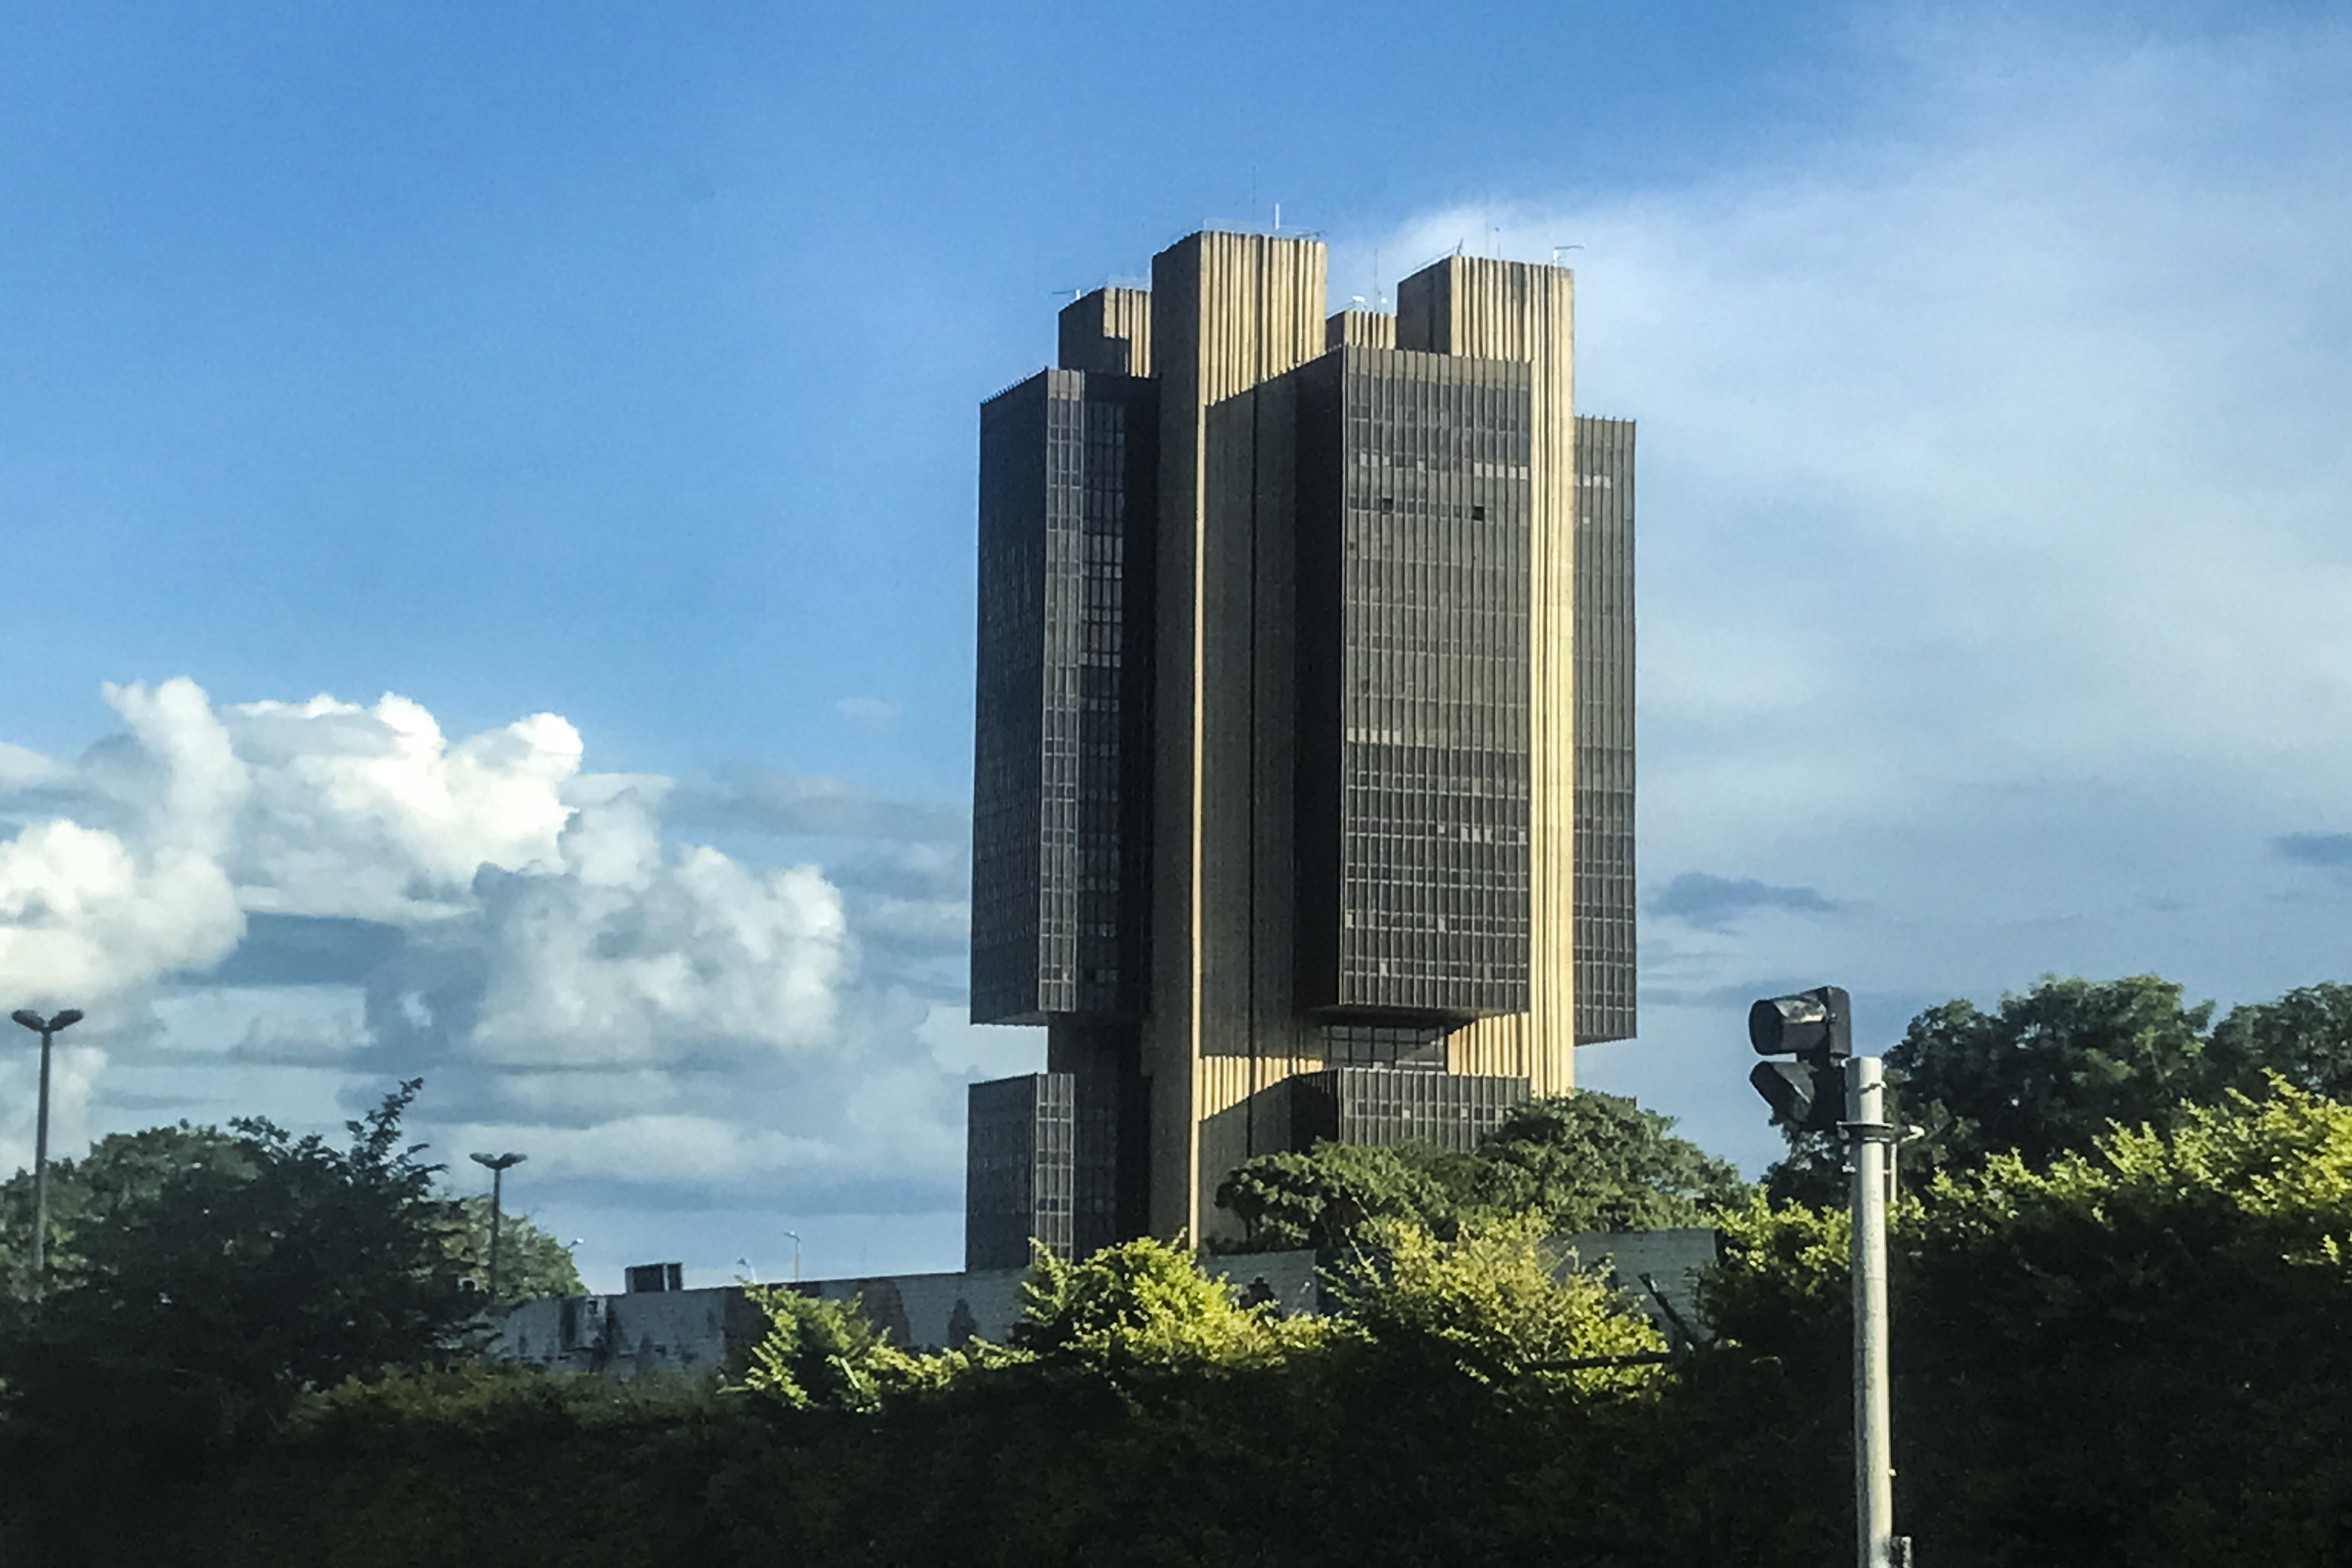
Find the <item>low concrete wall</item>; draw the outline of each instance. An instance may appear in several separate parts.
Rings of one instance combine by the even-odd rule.
[[[498,1358],[546,1368],[598,1372],[623,1380],[653,1372],[703,1374],[737,1363],[768,1330],[768,1321],[739,1284],[694,1289],[544,1299],[514,1307],[492,1342]],[[866,1317],[894,1342],[923,1350],[957,1347],[975,1337],[1003,1342],[1018,1319],[1021,1270],[880,1277],[793,1283],[783,1287],[817,1299],[860,1301]]]
[[[1003,1269],[956,1273],[940,1273],[810,1282],[795,1288],[811,1296],[832,1300],[858,1300],[866,1318],[898,1344],[926,1350],[958,1348],[972,1338],[1004,1343],[1020,1314],[1019,1287],[1026,1269]]]
[[[622,1381],[656,1372],[700,1375],[715,1373],[749,1348],[766,1331],[767,1318],[750,1302],[739,1286],[710,1289],[543,1299],[514,1307],[493,1341],[492,1353],[499,1358],[544,1368],[597,1372]]]
[[[696,1289],[544,1299],[513,1308],[493,1341],[493,1355],[544,1368],[595,1372],[622,1380],[655,1373],[706,1375],[740,1361],[768,1330],[767,1318],[737,1285]],[[1020,1312],[1019,1288],[1025,1270],[1004,1269],[799,1282],[786,1287],[816,1299],[859,1301],[867,1319],[897,1343],[924,1351],[957,1347],[974,1338],[1006,1343]],[[1694,1290],[1697,1271],[1717,1256],[1720,1235],[1710,1228],[1585,1234],[1557,1238],[1583,1268],[1601,1269],[1675,1342],[1700,1322]],[[1334,1263],[1334,1254],[1307,1251],[1202,1256],[1202,1266],[1242,1300],[1268,1302],[1286,1315],[1322,1315],[1337,1309],[1319,1271]]]
[[[1609,1280],[1643,1310],[1675,1346],[1684,1346],[1694,1332],[1704,1337],[1706,1331],[1695,1291],[1700,1270],[1719,1257],[1722,1233],[1713,1228],[1687,1227],[1630,1232],[1580,1233],[1557,1237],[1559,1243],[1575,1253],[1580,1268],[1604,1272]]]

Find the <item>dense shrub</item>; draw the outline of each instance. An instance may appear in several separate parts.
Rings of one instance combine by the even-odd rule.
[[[1347,1317],[1302,1324],[1235,1305],[1185,1257],[1150,1242],[1036,1271],[1014,1343],[922,1357],[885,1343],[837,1305],[770,1295],[773,1332],[741,1388],[462,1369],[398,1374],[302,1395],[277,1431],[247,1434],[173,1479],[118,1468],[89,1479],[101,1507],[30,1516],[21,1465],[6,1460],[9,1563],[214,1564],[330,1561],[352,1568],[498,1560],[576,1563],[1125,1564],[1643,1563],[1686,1559],[1770,1568],[1841,1560],[1851,1548],[1846,1226],[1842,1213],[1756,1199],[1725,1216],[1727,1257],[1702,1287],[1717,1342],[1665,1365],[1593,1363],[1660,1342],[1590,1279],[1558,1275],[1537,1221],[1465,1225],[1455,1237],[1373,1226],[1340,1282]],[[2352,1363],[2333,1331],[2352,1314],[2352,1108],[2274,1080],[2041,1163],[1999,1155],[1908,1195],[1894,1226],[1898,1507],[1926,1561],[1958,1568],[2085,1562],[2148,1565],[2323,1563],[2352,1555]]]

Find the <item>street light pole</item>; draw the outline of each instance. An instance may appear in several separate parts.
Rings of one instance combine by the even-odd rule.
[[[792,1239],[794,1245],[793,1280],[798,1283],[802,1278],[802,1239],[797,1233],[787,1230],[781,1233]]]
[[[62,1010],[45,1021],[31,1009],[20,1009],[12,1014],[13,1021],[41,1035],[41,1049],[38,1073],[32,1248],[32,1289],[37,1301],[44,1295],[46,1270],[46,1174],[50,1075],[51,1043],[54,1034],[81,1020],[85,1014],[76,1009]]]
[[[1887,1110],[1882,1060],[1856,1056],[1845,1063],[1846,1127],[1851,1142],[1852,1287],[1854,1321],[1853,1380],[1858,1568],[1896,1568],[1907,1561],[1909,1542],[1895,1536],[1891,1436],[1887,1263],[1887,1213],[1891,1170],[1898,1131]]]
[[[488,1293],[492,1311],[497,1308],[502,1195],[502,1177],[505,1170],[524,1161],[527,1155],[510,1152],[496,1155],[476,1152],[468,1157],[493,1172],[491,1226],[488,1276]]]

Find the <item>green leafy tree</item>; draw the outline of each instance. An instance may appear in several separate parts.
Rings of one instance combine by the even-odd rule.
[[[1150,1237],[1107,1247],[1075,1264],[1038,1250],[1022,1289],[1023,1314],[1012,1335],[1013,1345],[1048,1363],[1071,1363],[1087,1368],[1115,1384],[1265,1364],[1319,1341],[1327,1326],[1315,1320],[1285,1320],[1266,1309],[1240,1307],[1223,1282],[1209,1277],[1191,1253]]]
[[[13,1304],[0,1350],[6,1416],[39,1430],[218,1432],[282,1409],[299,1390],[435,1356],[470,1311],[446,1243],[448,1207],[430,1190],[437,1167],[416,1159],[423,1146],[402,1143],[400,1123],[422,1080],[410,1080],[349,1129],[351,1146],[336,1149],[316,1135],[298,1140],[265,1120],[238,1120],[233,1149],[191,1134],[158,1141],[130,1164],[140,1179],[82,1208],[44,1302]],[[143,1158],[159,1151],[194,1155],[174,1164]]]
[[[902,1389],[938,1384],[964,1363],[955,1353],[926,1359],[890,1344],[854,1302],[808,1297],[782,1285],[748,1288],[749,1298],[768,1315],[770,1330],[752,1348],[742,1386],[790,1407],[869,1411],[878,1408],[887,1395]]]
[[[247,1149],[234,1133],[183,1123],[101,1137],[82,1158],[53,1160],[47,1171],[48,1265],[53,1278],[71,1279],[84,1263],[77,1238],[83,1230],[116,1224],[152,1203],[169,1183],[199,1169],[230,1180],[250,1176],[255,1167]],[[0,1300],[26,1301],[31,1298],[30,1244],[34,1203],[32,1173],[26,1168],[0,1184]]]
[[[1373,1232],[1378,1260],[1342,1285],[1349,1326],[1392,1357],[1402,1357],[1480,1385],[1506,1385],[1528,1375],[1555,1375],[1584,1393],[1635,1388],[1654,1381],[1656,1366],[1570,1366],[1564,1363],[1664,1350],[1664,1340],[1621,1294],[1577,1267],[1549,1237],[1552,1227],[1542,1215],[1532,1211],[1512,1217],[1466,1222],[1450,1241],[1415,1226],[1384,1223]]]
[[[1630,1098],[1586,1089],[1570,1095],[1538,1098],[1515,1108],[1482,1143],[1470,1173],[1475,1207],[1493,1215],[1533,1211],[1554,1232],[1646,1229],[1702,1224],[1716,1209],[1742,1201],[1748,1186],[1734,1166],[1674,1133],[1675,1118],[1642,1108]]]
[[[2114,1126],[2170,1125],[2183,1104],[2210,1100],[2247,1069],[2213,1051],[2207,1029],[2213,1004],[2183,1005],[2181,986],[2149,974],[2103,982],[2047,976],[2024,994],[2006,994],[1990,1014],[1963,998],[1920,1013],[1885,1058],[1905,1121],[1923,1128],[1924,1136],[1905,1145],[1901,1157],[1906,1175],[1976,1168],[1995,1152],[2013,1151],[2032,1169],[2044,1169],[2060,1154],[2087,1151]],[[1843,1201],[1843,1149],[1836,1134],[1814,1133],[1792,1138],[1790,1154],[1767,1175],[1775,1194],[1816,1203]]]
[[[1353,1246],[1375,1221],[1400,1221],[1450,1234],[1457,1222],[1459,1206],[1469,1186],[1464,1156],[1449,1156],[1423,1145],[1377,1147],[1321,1142],[1307,1152],[1286,1151],[1256,1157],[1241,1164],[1219,1184],[1214,1202],[1238,1215],[1246,1229],[1243,1250],[1262,1251],[1341,1247]]]
[[[1466,1222],[1534,1212],[1555,1232],[1635,1229],[1700,1224],[1716,1205],[1738,1202],[1747,1187],[1735,1168],[1674,1133],[1675,1119],[1640,1107],[1632,1099],[1589,1090],[1531,1100],[1513,1109],[1474,1153],[1446,1152],[1414,1144],[1381,1148],[1324,1142],[1305,1152],[1281,1152],[1247,1161],[1220,1184],[1215,1201],[1244,1219],[1247,1250],[1356,1247],[1384,1221],[1420,1226],[1444,1240]]]
[[[2352,1108],[2273,1079],[2260,1100],[2238,1092],[2185,1110],[2169,1129],[2120,1128],[2042,1169],[2005,1153],[1963,1177],[1946,1176],[1905,1235],[1897,1369],[1937,1417],[1914,1423],[1916,1456],[1937,1479],[1919,1527],[1954,1543],[1958,1560],[1991,1561],[2011,1542],[2032,1541],[2046,1561],[2188,1562],[2325,1561],[2352,1549],[2352,1363],[2331,1330],[2352,1313]]]
[[[2352,1312],[2352,1107],[2271,1076],[2259,1097],[2231,1089],[2152,1126],[2116,1126],[2039,1166],[2009,1151],[1937,1175],[1901,1208],[1892,1230],[1896,1423],[1910,1527],[1955,1563],[2014,1563],[2024,1542],[2037,1561],[2252,1563],[2330,1560],[2352,1546],[2352,1365],[2327,1328]],[[1755,1380],[1757,1421],[1779,1405],[1782,1447],[1836,1446],[1846,1416],[1849,1317],[1848,1230],[1841,1210],[1759,1203],[1727,1221],[1727,1261],[1703,1283],[1702,1299],[1730,1357]]]
[[[523,1215],[509,1211],[500,1214],[499,1231],[498,1306],[504,1307],[545,1297],[582,1294],[584,1289],[570,1249]],[[447,1201],[445,1254],[457,1266],[469,1289],[485,1293],[488,1290],[491,1231],[490,1198],[486,1194],[470,1194]]]
[[[2219,1071],[2235,1087],[2256,1096],[2265,1092],[2265,1074],[2273,1074],[2298,1088],[2340,1100],[2352,1099],[2352,985],[2324,983],[2291,991],[2276,1002],[2237,1006],[2212,1030],[2211,1051]]]

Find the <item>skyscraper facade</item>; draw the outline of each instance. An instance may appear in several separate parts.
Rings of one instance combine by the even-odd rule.
[[[1404,280],[1395,313],[1324,310],[1324,247],[1310,237],[1202,232],[1155,258],[1150,289],[1097,289],[1061,312],[1058,363],[982,405],[972,963],[974,1021],[1045,1025],[1048,1062],[1036,1088],[973,1097],[975,1141],[987,1119],[1067,1093],[1075,1206],[1102,1237],[1218,1233],[1214,1188],[1234,1165],[1330,1126],[1456,1142],[1516,1097],[1570,1089],[1575,1045],[1633,1033],[1632,692],[1633,426],[1574,415],[1571,275],[1556,268],[1451,257]],[[1007,1215],[974,1213],[974,1236],[1009,1234]],[[1454,1074],[1460,1085],[1381,1075]]]

